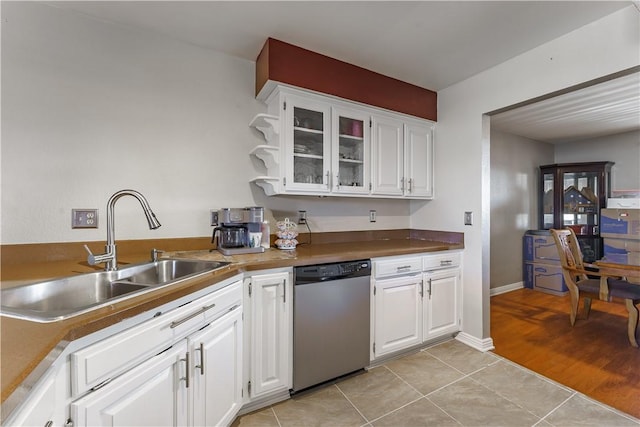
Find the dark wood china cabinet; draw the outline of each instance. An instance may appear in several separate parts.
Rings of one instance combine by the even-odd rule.
[[[602,257],[602,242],[600,236],[600,209],[605,208],[607,199],[611,192],[611,184],[610,175],[613,162],[590,162],[584,163],[553,164],[540,166],[539,205],[539,229],[560,229],[570,227],[576,233],[586,262],[592,262]]]

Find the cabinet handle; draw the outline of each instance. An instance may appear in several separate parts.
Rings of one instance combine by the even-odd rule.
[[[405,179],[403,176],[400,181],[401,183],[401,191],[404,192],[405,188],[404,186],[405,180]]]
[[[441,260],[440,263],[441,266],[445,266],[452,265],[453,261],[451,260]]]
[[[204,350],[204,346],[202,342],[201,341],[198,351],[199,349],[200,355],[200,365],[195,365],[195,369],[200,369],[201,376],[205,374],[205,363]]]
[[[52,420],[48,420],[44,425],[44,427],[53,427],[53,422]]]
[[[421,299],[424,295],[424,282],[422,279],[420,282],[420,293]]]
[[[185,380],[186,388],[189,388],[189,352],[186,352],[186,354],[185,359],[180,359],[180,361],[184,361],[185,363],[186,369],[186,373],[185,377],[180,378],[180,380]]]
[[[429,299],[431,299],[432,291],[432,280],[433,279],[429,278],[428,285],[428,291]]]
[[[214,305],[216,304],[210,304],[212,305],[202,307],[201,309],[177,321],[175,321],[170,324],[170,328],[174,328],[199,315],[216,306]]]
[[[409,265],[404,265],[406,266],[401,266],[397,267],[397,272],[399,272],[406,271],[411,269],[411,266]]]
[[[286,303],[286,281],[284,281],[282,282],[283,288],[283,303]]]
[[[335,180],[336,178],[336,189],[339,189],[340,187],[339,173],[336,173]]]
[[[409,179],[408,182],[408,192],[411,193],[412,193],[412,179]]]
[[[331,175],[329,171],[326,172],[327,184],[327,186],[330,190],[331,186]]]

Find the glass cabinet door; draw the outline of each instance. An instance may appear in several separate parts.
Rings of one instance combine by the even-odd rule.
[[[289,189],[298,189],[317,192],[329,191],[330,147],[329,133],[330,121],[330,107],[320,104],[311,104],[302,100],[298,101],[294,98],[289,98],[286,105],[287,121],[287,131],[288,137],[286,179],[285,186]]]
[[[543,173],[543,179],[542,183],[543,189],[542,212],[543,218],[543,229],[549,229],[554,228],[554,218],[555,212],[554,208],[555,204],[554,199],[555,196],[554,191],[554,173]]]
[[[600,202],[597,195],[599,186],[599,172],[564,172],[562,175],[563,189],[562,220],[562,227],[568,227],[572,228],[576,235],[591,235],[598,234],[598,215]]]
[[[369,117],[354,111],[350,111],[334,108],[333,113],[333,134],[332,191],[346,193],[368,193],[369,187],[368,159],[369,153]]]

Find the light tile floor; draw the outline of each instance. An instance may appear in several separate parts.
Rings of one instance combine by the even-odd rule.
[[[640,420],[615,410],[517,365],[492,353],[482,353],[455,340],[450,340],[396,360],[390,361],[363,374],[348,378],[238,418],[233,425],[242,427],[263,426],[283,427],[322,426],[391,426],[395,427],[436,426],[640,426]]]

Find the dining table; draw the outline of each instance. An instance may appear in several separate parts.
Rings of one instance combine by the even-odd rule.
[[[627,278],[630,282],[640,284],[640,263],[623,263],[606,259],[604,258],[593,263],[601,269],[606,271],[607,274],[618,275]]]

